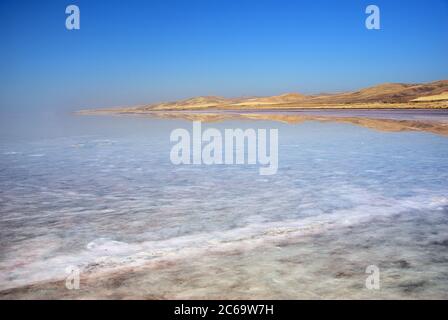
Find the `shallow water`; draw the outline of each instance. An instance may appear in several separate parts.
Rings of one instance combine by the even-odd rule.
[[[169,160],[171,130],[182,127],[191,130],[189,121],[117,117],[89,117],[71,116],[61,118],[57,128],[45,127],[40,121],[25,132],[8,128],[0,141],[0,289],[10,289],[45,281],[64,280],[67,266],[78,266],[82,275],[92,277],[79,292],[71,292],[59,283],[55,288],[44,285],[39,289],[16,291],[14,297],[66,297],[216,298],[448,298],[448,138],[430,133],[414,132],[385,133],[342,123],[307,122],[293,125],[266,121],[228,121],[202,125],[217,128],[279,128],[279,170],[275,176],[259,176],[257,165],[175,166]],[[365,285],[367,265],[377,265],[380,270],[381,290],[367,290]],[[427,117],[447,120],[444,114],[427,113]],[[124,276],[119,271],[138,268]]]

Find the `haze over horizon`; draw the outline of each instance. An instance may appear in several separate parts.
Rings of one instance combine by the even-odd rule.
[[[75,110],[86,107],[102,107],[170,101],[197,96],[222,96],[227,97],[276,95],[288,92],[313,93],[347,91],[387,82],[417,83],[448,79],[448,41],[444,40],[448,33],[448,0],[381,1],[299,1],[292,3],[281,1],[240,1],[233,3],[222,1],[131,1],[124,4],[119,1],[81,1],[61,2],[7,0],[0,3],[0,33],[3,40],[0,52],[0,108],[1,112],[17,110]],[[81,12],[81,29],[69,31],[65,27],[65,8],[69,3],[78,5]],[[378,5],[381,11],[381,30],[366,30],[364,23],[366,18],[365,9],[369,4]]]

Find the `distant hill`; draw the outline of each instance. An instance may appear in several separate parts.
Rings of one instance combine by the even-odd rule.
[[[109,109],[87,110],[80,113],[139,113],[174,110],[178,111],[185,110],[233,109],[237,110],[252,109],[275,109],[314,108],[448,108],[448,80],[440,80],[435,82],[415,84],[393,83],[381,84],[352,92],[336,93],[332,94],[306,95],[298,93],[289,93],[275,96],[242,98],[227,98],[215,96],[201,96],[178,101],[158,103],[131,107]]]
[[[334,103],[366,103],[370,102],[391,103],[402,103],[409,102],[415,99],[426,96],[435,95],[448,91],[448,80],[443,80],[424,84],[413,84],[391,83],[382,84],[375,86],[359,90],[359,91],[314,98],[314,101],[330,101]]]
[[[196,97],[178,101],[146,106],[146,108],[155,110],[178,109],[185,109],[183,108],[192,109],[201,109],[213,107],[219,105],[226,104],[231,102],[231,100],[222,97],[210,96],[199,96],[201,97]]]

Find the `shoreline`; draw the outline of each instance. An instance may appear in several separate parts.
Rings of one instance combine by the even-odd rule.
[[[149,114],[161,112],[214,112],[237,112],[241,113],[250,112],[288,112],[325,111],[347,111],[351,110],[358,111],[392,111],[390,112],[399,111],[448,111],[448,101],[442,105],[434,106],[433,105],[421,106],[425,103],[419,103],[419,105],[414,107],[407,104],[403,106],[386,105],[382,106],[375,105],[370,107],[363,105],[356,106],[352,105],[319,106],[303,107],[289,107],[285,106],[273,107],[254,107],[242,108],[220,107],[196,108],[178,108],[156,109],[158,108],[141,110],[134,107],[122,107],[104,108],[84,109],[72,112],[79,115],[108,114]]]

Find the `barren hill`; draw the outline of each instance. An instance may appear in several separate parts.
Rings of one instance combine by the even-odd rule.
[[[87,110],[80,113],[141,113],[174,110],[192,110],[229,109],[239,110],[250,109],[262,109],[327,108],[448,108],[448,79],[433,82],[420,84],[386,83],[362,89],[357,91],[331,94],[307,95],[296,93],[289,93],[275,96],[243,98],[227,98],[215,96],[201,96],[178,101],[158,103],[132,107],[109,109]]]
[[[383,84],[359,90],[360,91],[332,95],[321,97],[317,97],[311,100],[318,102],[323,101],[337,103],[366,103],[370,102],[391,103],[405,103],[424,96],[435,95],[448,91],[448,80],[443,80],[425,84],[413,84],[391,83]]]

